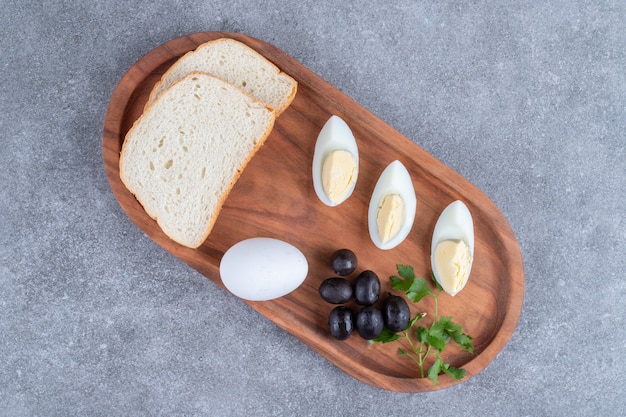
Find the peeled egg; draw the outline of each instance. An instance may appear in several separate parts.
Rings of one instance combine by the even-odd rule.
[[[436,223],[433,234],[431,248],[431,267],[436,280],[448,294],[453,296],[463,289],[467,282],[470,274],[474,255],[474,232],[473,221],[470,211],[464,203],[458,200],[448,205],[442,212]],[[437,252],[437,247],[443,243],[448,246],[439,247],[440,252]],[[438,263],[442,270],[437,267]]]
[[[220,275],[223,283],[228,290],[240,298],[252,301],[266,301],[286,295],[300,286],[306,278],[308,271],[308,263],[301,251],[291,244],[277,239],[262,237],[257,237],[244,240],[234,245],[226,251],[220,263]]]
[[[368,219],[369,234],[374,244],[379,248],[385,250],[392,249],[401,243],[408,235],[413,225],[416,211],[416,197],[412,181],[409,173],[405,167],[400,161],[396,160],[389,164],[381,174],[376,184],[369,203]],[[401,207],[396,206],[400,198],[402,202]]]
[[[319,199],[328,206],[333,207],[342,203],[352,194],[357,180],[359,163],[358,149],[355,139],[351,130],[344,120],[337,116],[332,115],[322,128],[318,136],[315,147],[312,165],[312,174],[314,189]]]

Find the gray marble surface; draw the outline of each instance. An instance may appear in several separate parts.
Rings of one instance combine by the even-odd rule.
[[[44,1],[3,1],[0,16],[0,343],[0,416],[133,416],[154,415],[263,416],[474,415],[487,416],[626,416],[626,221],[626,1],[485,1],[453,2],[400,0],[395,2],[273,1]],[[397,394],[373,388],[348,376],[294,338],[157,246],[126,217],[110,190],[102,165],[101,131],[108,100],[119,79],[134,62],[157,45],[184,34],[214,30],[244,33],[268,41],[290,54],[483,190],[503,212],[518,238],[525,264],[526,292],[519,326],[509,343],[482,373],[452,388],[428,394]]]

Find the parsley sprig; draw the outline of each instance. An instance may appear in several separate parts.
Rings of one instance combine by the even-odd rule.
[[[416,363],[420,370],[421,377],[425,377],[425,366],[426,360],[430,355],[434,355],[434,362],[427,371],[428,378],[436,387],[438,383],[438,377],[442,372],[457,380],[462,379],[467,371],[463,369],[454,367],[444,362],[441,356],[448,342],[452,340],[469,353],[473,353],[472,338],[468,335],[462,332],[463,326],[453,322],[450,316],[439,317],[438,304],[438,297],[443,289],[431,274],[431,278],[438,290],[434,293],[429,287],[425,279],[415,276],[413,267],[409,265],[397,265],[398,275],[390,277],[392,288],[404,292],[408,299],[416,303],[429,295],[433,297],[435,307],[433,323],[428,327],[419,326],[414,329],[417,322],[427,315],[423,311],[410,320],[406,329],[402,332],[397,333],[387,329],[377,338],[373,342],[389,343],[401,339],[406,341],[410,350],[398,348],[398,354],[409,357]]]

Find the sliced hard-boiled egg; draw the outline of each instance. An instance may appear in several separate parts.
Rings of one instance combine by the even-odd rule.
[[[369,234],[374,244],[380,249],[389,250],[400,244],[408,235],[413,225],[416,211],[416,196],[410,175],[406,168],[400,161],[396,160],[389,164],[381,174],[376,184],[370,200],[368,215]]]
[[[448,205],[442,212],[436,223],[433,234],[431,249],[431,267],[436,280],[447,293],[454,296],[464,288],[470,275],[474,254],[474,232],[473,221],[470,211],[464,203],[458,200]]]
[[[315,147],[312,166],[312,174],[314,189],[319,199],[325,204],[332,207],[339,205],[347,199],[353,193],[358,176],[359,159],[356,141],[351,130],[344,120],[337,116],[332,115],[322,128],[318,136]]]

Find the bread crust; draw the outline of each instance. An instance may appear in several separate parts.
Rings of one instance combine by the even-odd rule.
[[[202,245],[206,240],[210,234],[216,222],[225,201],[247,165],[252,158],[265,143],[273,129],[276,117],[276,111],[263,102],[255,98],[251,95],[236,86],[210,74],[195,71],[189,74],[173,83],[170,87],[157,97],[155,101],[146,105],[142,114],[133,124],[127,133],[121,148],[119,164],[120,179],[125,186],[135,197],[150,217],[155,220],[163,232],[171,239],[184,246],[195,249]],[[222,195],[220,196],[201,238],[197,241],[189,243],[180,241],[166,232],[162,226],[156,213],[152,213],[148,209],[137,196],[137,193],[127,181],[124,167],[124,163],[127,150],[128,140],[143,120],[161,100],[168,99],[165,93],[177,85],[194,76],[209,77],[218,81],[228,86],[246,97],[250,100],[259,104],[266,108],[272,116],[269,121],[267,128],[257,140],[252,149],[236,169],[235,173],[231,178]]]

